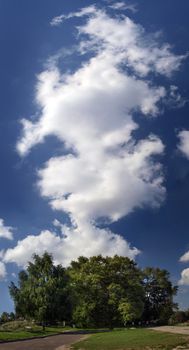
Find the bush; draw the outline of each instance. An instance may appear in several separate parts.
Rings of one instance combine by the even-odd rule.
[[[183,311],[177,311],[170,317],[169,322],[169,324],[172,325],[180,323],[183,323],[187,321],[186,313]]]
[[[34,325],[32,321],[22,320],[15,320],[17,321],[13,321],[2,324],[0,328],[0,331],[16,331],[35,330],[35,331],[42,328],[41,327]]]

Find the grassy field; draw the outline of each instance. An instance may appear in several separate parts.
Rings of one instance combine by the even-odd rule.
[[[113,331],[109,333],[101,333],[90,336],[89,338],[74,345],[73,345],[72,349],[77,350],[125,350],[140,350],[144,349],[149,350],[154,349],[163,350],[167,350],[174,349],[178,346],[185,346],[188,344],[189,349],[189,338],[181,335],[175,334],[162,333],[154,331],[143,329],[129,329],[131,330]]]
[[[55,327],[46,327],[45,331],[43,331],[41,326],[38,326],[28,322],[22,321],[12,321],[14,322],[10,322],[6,323],[0,327],[0,342],[4,341],[15,340],[24,339],[42,336],[46,336],[61,333],[71,328]]]

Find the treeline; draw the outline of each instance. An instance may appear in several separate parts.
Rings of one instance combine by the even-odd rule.
[[[169,320],[169,324],[172,325],[182,323],[189,323],[189,309],[185,311],[178,310],[174,312],[171,316]]]
[[[0,324],[6,323],[12,321],[14,321],[16,318],[15,314],[13,312],[7,313],[9,312],[3,312],[0,317]]]
[[[126,257],[117,256],[109,257],[96,256],[89,258],[81,257],[76,261],[72,261],[69,267],[65,268],[61,265],[54,265],[52,256],[46,253],[41,257],[34,255],[33,261],[28,263],[27,269],[20,272],[18,276],[18,282],[16,286],[12,281],[9,287],[10,294],[14,301],[16,317],[22,317],[28,319],[32,319],[44,325],[65,322],[70,325],[74,324],[78,327],[110,327],[121,326],[136,322],[139,324],[148,324],[153,322],[160,323],[167,323],[173,313],[175,306],[173,302],[173,297],[177,291],[177,287],[172,285],[169,274],[166,270],[162,270],[158,268],[147,268],[142,270],[137,266],[135,262]]]

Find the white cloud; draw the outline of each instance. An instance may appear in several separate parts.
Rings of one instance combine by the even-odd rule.
[[[130,246],[121,236],[114,234],[107,229],[96,228],[102,218],[109,222],[113,222],[125,216],[137,208],[147,206],[158,207],[165,197],[162,168],[156,157],[163,154],[164,147],[160,139],[153,135],[138,141],[134,137],[134,131],[139,127],[133,119],[136,112],[148,118],[159,114],[159,103],[165,99],[167,92],[163,86],[154,86],[147,73],[161,74],[168,76],[179,67],[184,56],[177,56],[172,53],[169,44],[159,44],[157,35],[146,35],[145,30],[127,17],[110,17],[104,10],[91,6],[62,17],[58,23],[66,18],[88,16],[84,25],[77,27],[80,37],[77,54],[87,52],[93,56],[86,61],[73,73],[62,73],[54,64],[38,76],[36,99],[41,113],[37,123],[23,119],[23,134],[17,145],[18,152],[23,156],[34,146],[45,141],[45,136],[54,135],[67,147],[67,155],[51,158],[38,172],[39,179],[38,186],[42,195],[48,198],[53,209],[65,211],[70,217],[73,227],[63,227],[65,236],[61,237],[49,231],[43,231],[37,236],[30,235],[18,243],[15,248],[7,250],[4,258],[6,262],[14,261],[21,265],[25,264],[33,251],[40,253],[45,249],[53,251],[57,260],[66,263],[82,254],[88,256],[98,254],[110,255],[119,254],[135,257],[138,251]]]
[[[189,285],[189,268],[184,269],[181,273],[181,278],[178,282],[179,285]],[[187,252],[180,257],[179,261],[185,263],[189,262],[189,251]]]
[[[8,226],[5,226],[4,224],[4,220],[2,219],[0,219],[0,238],[5,238],[11,240],[13,239],[13,228]]]
[[[179,140],[180,138],[180,144],[179,142],[178,148],[188,160],[189,158],[189,131],[187,130],[183,130],[178,133]],[[187,268],[183,270],[181,274],[181,279],[179,280],[179,284],[182,285],[189,285],[189,268]],[[186,253],[182,255],[179,261],[182,262],[186,263],[189,262],[189,251],[186,252]]]
[[[180,144],[179,142],[178,148],[183,154],[185,157],[189,159],[189,131],[187,130],[183,130],[178,133],[179,140],[180,138]]]
[[[5,264],[4,263],[0,261],[0,280],[1,280],[5,278],[7,273],[6,272]]]
[[[171,85],[170,88],[169,94],[169,98],[167,98],[167,105],[171,107],[172,108],[180,108],[184,107],[184,106],[188,101],[188,100],[183,98],[178,91],[178,87],[174,85]]]
[[[164,197],[165,191],[162,185],[163,178],[161,174],[161,167],[159,163],[154,164],[151,159],[152,154],[162,153],[163,146],[160,140],[154,137],[152,137],[147,140],[143,140],[139,144],[130,146],[130,149],[124,149],[119,153],[114,154],[113,152],[106,153],[102,145],[97,145],[98,149],[92,150],[77,157],[71,155],[60,157],[55,157],[51,159],[46,163],[45,168],[39,171],[40,180],[39,185],[42,195],[49,197],[53,208],[68,212],[77,224],[84,220],[88,222],[95,220],[101,217],[106,217],[112,222],[130,213],[134,208],[146,205],[157,206]]]
[[[120,63],[125,64],[125,69],[129,67],[137,74],[140,76],[146,76],[151,72],[161,74],[169,77],[175,70],[179,69],[181,62],[188,55],[182,55],[178,56],[173,54],[171,51],[171,47],[168,43],[162,44],[158,33],[152,34],[147,34],[143,27],[133,22],[129,17],[123,16],[120,18],[113,18],[107,15],[104,11],[96,9],[95,14],[91,15],[87,23],[79,28],[81,34],[89,35],[89,40],[84,41],[81,46],[83,50],[88,48],[99,50],[109,54],[112,53],[116,64]]]
[[[119,235],[116,235],[110,231],[97,228],[93,226],[85,224],[81,227],[81,231],[77,228],[71,228],[65,227],[59,224],[63,231],[61,236],[55,233],[48,231],[42,231],[38,236],[30,235],[17,243],[16,247],[9,249],[5,252],[4,259],[6,263],[16,262],[18,266],[25,267],[30,260],[31,260],[34,253],[41,255],[46,251],[52,253],[56,264],[62,264],[67,267],[71,260],[83,255],[87,257],[100,254],[107,256],[113,256],[117,251],[117,254],[129,256],[130,258],[134,259],[139,252],[136,248],[131,248],[127,242]]]
[[[183,270],[181,274],[181,278],[178,283],[180,284],[178,285],[189,285],[189,268],[187,268]]]
[[[180,261],[181,262],[189,262],[189,251],[187,252],[183,255],[181,256]]]
[[[115,10],[129,10],[133,12],[133,13],[137,12],[137,8],[136,4],[127,4],[126,2],[122,1],[118,2],[113,3],[115,4],[109,5],[109,7]]]
[[[68,19],[70,19],[76,17],[81,17],[89,15],[94,13],[96,10],[95,6],[91,5],[92,6],[85,7],[80,10],[76,12],[72,12],[67,15],[62,14],[62,15],[57,16],[52,19],[50,23],[51,26],[58,26],[63,22]]]

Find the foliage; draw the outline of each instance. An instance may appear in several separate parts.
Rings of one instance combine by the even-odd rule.
[[[172,325],[182,323],[189,321],[189,313],[188,309],[187,311],[182,311],[176,310],[178,311],[174,312],[172,316],[171,316],[169,320],[169,324]]]
[[[143,270],[143,282],[145,294],[145,304],[142,319],[149,322],[157,320],[161,323],[167,323],[177,305],[173,303],[173,297],[177,292],[177,287],[173,286],[170,280],[170,276],[168,271],[159,269],[160,268],[153,268],[149,267]]]
[[[125,325],[129,322],[134,321],[132,320],[140,319],[141,316],[144,308],[143,302],[141,301],[136,301],[130,302],[125,299],[120,302],[119,309],[121,315]]]
[[[3,312],[0,317],[0,323],[5,323],[11,321],[13,321],[15,319],[15,315],[12,311],[11,313]]]
[[[143,271],[137,267],[136,263],[128,258],[119,256],[109,257],[96,256],[89,258],[81,257],[76,261],[72,261],[69,267],[65,269],[60,265],[55,266],[51,255],[46,253],[41,257],[34,255],[32,262],[29,262],[26,270],[19,273],[18,280],[18,286],[11,282],[10,289],[10,293],[14,301],[15,306],[16,316],[26,318],[43,324],[47,323],[52,324],[62,321],[66,321],[70,324],[74,324],[78,327],[107,327],[111,328],[125,325],[134,321],[143,322],[157,321],[163,323],[167,321],[173,313],[174,308],[173,297],[178,288],[173,287],[169,279],[169,274],[166,270],[147,268]]]
[[[14,320],[16,321],[11,321],[4,323],[0,326],[0,331],[11,331],[9,332],[16,331],[23,331],[27,329],[37,330],[40,329],[41,331],[41,327],[40,326],[36,326],[33,322],[24,320]]]
[[[17,316],[21,316],[36,320],[44,325],[48,322],[49,323],[65,320],[69,309],[67,293],[66,287],[67,281],[65,270],[61,265],[54,266],[51,255],[46,253],[41,257],[34,255],[33,262],[29,262],[27,269],[19,273],[19,284],[18,288],[13,282],[9,287],[11,295],[14,301]]]
[[[9,314],[7,312],[3,312],[0,319],[2,323],[8,322],[9,320]]]
[[[111,328],[117,325],[121,325],[125,321],[120,306],[127,300],[128,304],[134,305],[137,309],[135,313],[130,314],[130,319],[133,320],[140,317],[143,310],[143,301],[144,297],[143,288],[141,281],[141,274],[135,263],[128,258],[116,256],[103,258],[102,256],[88,258],[80,257],[77,262],[72,262],[69,271],[71,282],[73,313],[73,319],[77,326],[82,327],[98,327],[107,326]]]

